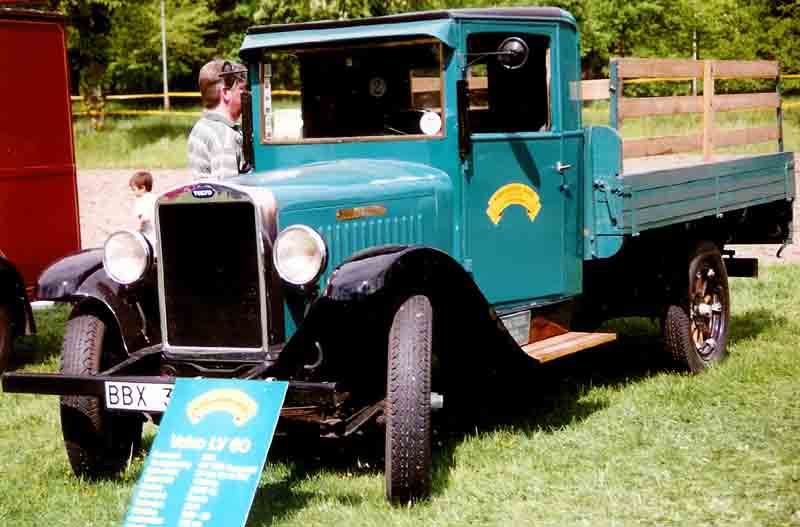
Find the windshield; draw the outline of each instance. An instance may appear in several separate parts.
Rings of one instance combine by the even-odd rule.
[[[441,42],[433,39],[416,39],[358,46],[351,43],[333,46],[265,52],[261,68],[261,143],[288,143],[442,137],[444,133],[442,94],[443,79]]]

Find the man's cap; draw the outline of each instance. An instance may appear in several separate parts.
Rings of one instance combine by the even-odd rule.
[[[198,81],[201,94],[206,94],[207,90],[214,85],[219,82],[232,77],[242,81],[246,80],[247,69],[240,64],[224,60],[213,60],[204,65],[199,72]]]

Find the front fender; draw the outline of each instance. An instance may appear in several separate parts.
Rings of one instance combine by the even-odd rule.
[[[378,248],[355,254],[334,271],[320,297],[310,307],[307,315],[279,357],[279,363],[289,368],[313,362],[316,346],[322,346],[324,361],[320,371],[325,377],[371,387],[373,391],[383,390],[386,382],[386,362],[389,330],[397,308],[412,295],[425,295],[430,299],[434,313],[434,360],[449,378],[461,382],[476,375],[485,376],[494,368],[518,363],[524,355],[508,333],[475,283],[461,265],[444,252],[426,247],[412,246]]]
[[[157,322],[152,328],[148,328],[142,310],[137,306],[138,300],[135,287],[123,286],[113,281],[106,273],[102,265],[103,249],[90,249],[75,253],[59,260],[43,271],[37,285],[37,297],[43,300],[73,303],[77,311],[100,311],[112,319],[119,329],[125,351],[129,354],[151,343],[147,329],[156,330]]]
[[[76,252],[58,260],[45,269],[39,277],[37,285],[37,298],[42,300],[63,301],[69,301],[86,279],[102,267],[103,249],[96,248]]]

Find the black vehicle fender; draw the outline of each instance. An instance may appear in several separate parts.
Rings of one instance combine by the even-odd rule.
[[[103,249],[95,248],[80,251],[66,256],[58,260],[46,268],[38,278],[36,297],[42,300],[61,301],[69,301],[81,285],[90,276],[102,267]]]
[[[12,307],[12,322],[14,325],[16,335],[24,334],[28,335],[36,332],[36,327],[31,308],[26,292],[24,280],[21,274],[15,266],[0,252],[0,304],[6,304]]]
[[[102,265],[103,249],[88,249],[65,257],[50,266],[40,275],[37,287],[37,295],[39,299],[74,304],[73,312],[95,314],[106,320],[116,324],[122,338],[122,344],[127,354],[149,345],[144,314],[137,305],[137,298],[134,288],[116,283],[107,274]]]
[[[299,362],[310,364],[315,358],[315,349],[321,349],[326,363],[321,372],[323,376],[363,383],[366,376],[375,391],[384,389],[388,334],[396,309],[409,297],[420,294],[428,297],[433,308],[434,322],[434,361],[447,376],[460,382],[477,375],[483,378],[507,365],[515,369],[526,357],[510,336],[471,277],[458,262],[442,251],[422,246],[392,246],[356,253],[333,271],[325,288],[311,305],[304,320],[281,354],[279,363],[296,367]]]

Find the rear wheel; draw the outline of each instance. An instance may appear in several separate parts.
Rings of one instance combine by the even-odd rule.
[[[688,284],[685,297],[667,307],[663,323],[665,345],[676,361],[693,373],[700,372],[725,358],[730,315],[730,303],[727,272],[719,250],[712,242],[700,243],[689,258],[688,275]]]
[[[116,414],[106,411],[102,400],[98,397],[78,396],[62,396],[60,405],[62,429],[67,454],[74,473],[78,476],[96,478],[112,476],[126,468],[141,438],[142,420],[140,416]],[[119,351],[119,339],[102,320],[92,315],[79,315],[69,320],[66,327],[62,353],[62,372],[67,374],[96,375]]]
[[[406,503],[427,498],[431,491],[431,371],[432,325],[432,306],[425,296],[414,296],[405,301],[396,312],[390,331],[386,406],[385,473],[387,498],[394,503]]]
[[[8,367],[13,353],[13,348],[14,336],[11,321],[11,310],[10,306],[4,304],[0,304],[0,373],[4,372]]]

